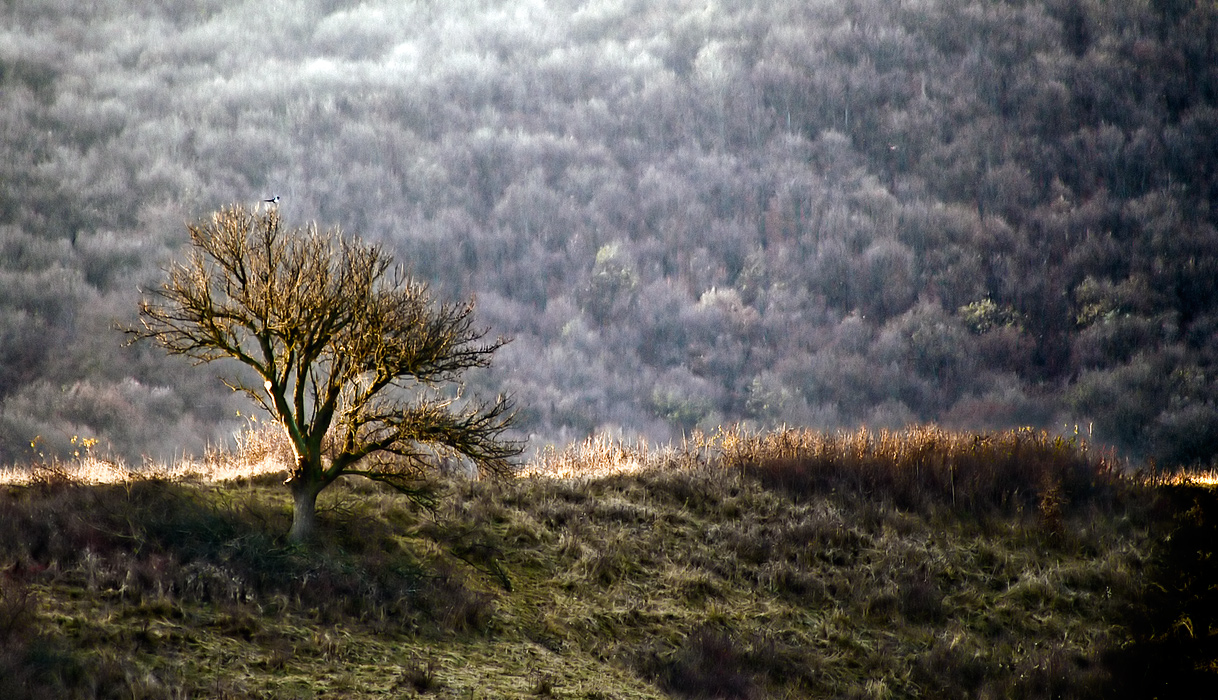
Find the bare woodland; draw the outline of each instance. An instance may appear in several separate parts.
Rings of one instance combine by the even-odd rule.
[[[515,437],[538,449],[600,432],[663,442],[723,424],[880,427],[929,422],[968,429],[1029,425],[1083,433],[1128,455],[1169,464],[1210,463],[1218,441],[1218,228],[1218,150],[1218,11],[1205,3],[935,0],[920,2],[573,2],[223,2],[167,0],[157,3],[8,3],[0,12],[0,451],[4,462],[29,460],[31,440],[48,452],[71,450],[73,436],[86,436],[131,463],[190,454],[230,438],[249,399],[150,347],[126,348],[113,326],[134,324],[138,296],[187,245],[187,223],[225,206],[280,196],[285,218],[344,229],[382,247],[445,301],[477,297],[480,322],[513,341],[467,379],[471,393],[515,395],[520,411]]]

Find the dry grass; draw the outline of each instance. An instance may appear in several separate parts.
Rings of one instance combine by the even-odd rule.
[[[519,475],[526,478],[537,477],[564,479],[594,479],[616,474],[629,474],[656,467],[667,451],[653,454],[645,442],[630,444],[600,436],[595,436],[560,450],[548,445],[536,458],[521,469]]]
[[[147,465],[135,469],[121,463],[103,459],[90,458],[67,462],[58,462],[29,466],[10,466],[0,468],[0,485],[27,485],[38,482],[61,481],[85,484],[117,484],[140,479],[175,481],[195,480],[213,482],[226,482],[284,473],[286,469],[281,462],[270,459],[250,464],[231,461],[182,461],[169,465]]]
[[[289,523],[287,497],[277,480],[126,479],[115,485],[85,486],[65,476],[0,489],[0,642],[0,677],[18,678],[31,697],[380,697],[384,696],[609,698],[914,697],[1088,698],[1116,696],[1110,655],[1130,644],[1152,570],[1155,519],[1145,483],[1119,476],[1107,456],[1032,430],[978,436],[921,428],[899,433],[719,432],[668,450],[598,439],[540,456],[516,480],[449,480],[442,510],[426,514],[366,481],[340,482],[324,493],[321,514],[330,536],[312,552],[292,548],[276,537]],[[272,463],[276,443],[249,438],[233,463]]]
[[[537,481],[524,493],[509,488],[493,501],[504,522],[530,523],[530,551],[548,554],[517,558],[515,570],[529,572],[529,563],[544,561],[518,589],[538,595],[516,621],[552,649],[628,660],[629,666],[673,695],[688,697],[1045,697],[1101,697],[1107,687],[1102,650],[1120,643],[1111,622],[1119,616],[1119,602],[1136,598],[1145,561],[1143,530],[1114,531],[1071,507],[1063,515],[1062,531],[1046,529],[1037,513],[999,523],[925,517],[879,501],[861,501],[843,492],[806,493],[794,500],[748,471],[720,468],[652,470],[581,483]]]
[[[734,429],[720,433],[710,441],[720,451],[725,467],[754,474],[771,486],[798,493],[848,489],[860,497],[892,499],[898,506],[919,509],[943,505],[976,513],[989,510],[1052,509],[1061,498],[1090,499],[1122,478],[1113,455],[1094,452],[1086,442],[1027,428],[991,433],[950,432],[930,425],[902,430],[829,434],[807,430],[786,430],[756,434]]]
[[[134,469],[120,461],[101,458],[87,449],[72,460],[40,459],[28,465],[14,465],[0,466],[0,485],[28,485],[33,483],[64,482],[83,484],[116,484],[142,479],[173,481],[193,480],[211,482],[227,482],[284,473],[293,460],[292,447],[283,432],[272,424],[251,420],[247,428],[236,436],[235,450],[212,449],[201,460],[183,460],[170,464],[146,464]]]
[[[1211,488],[1218,486],[1218,470],[1212,469],[1189,471],[1182,470],[1165,473],[1155,474],[1149,477],[1153,484],[1160,486],[1193,486]]]

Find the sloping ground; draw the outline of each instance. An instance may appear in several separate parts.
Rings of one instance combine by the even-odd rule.
[[[1148,598],[1140,616],[1132,620],[1130,626],[1137,641],[1114,655],[1112,662],[1118,686],[1131,698],[1194,698],[1218,691],[1218,524],[1218,494],[1212,485],[1175,484],[1160,486],[1157,506],[1161,546],[1155,580],[1148,587]]]
[[[1147,599],[1156,539],[1179,503],[1163,501],[1153,510],[1149,491],[1105,472],[1096,459],[1040,436],[1011,434],[971,443],[960,436],[858,436],[818,448],[787,434],[782,451],[761,441],[722,443],[713,459],[700,449],[655,457],[620,449],[563,457],[567,477],[532,476],[499,483],[453,482],[442,514],[412,512],[403,500],[358,482],[336,486],[323,505],[333,535],[313,551],[293,550],[271,536],[288,528],[287,502],[273,478],[230,484],[142,481],[109,486],[42,483],[0,491],[0,697],[406,697],[717,698],[802,697],[1112,697],[1152,686],[1152,674],[1135,672],[1147,658],[1168,659],[1190,644],[1197,651],[1211,626],[1203,579],[1167,570],[1194,598]],[[1160,612],[1182,601],[1192,637],[1170,627]],[[1177,534],[1167,550],[1169,563],[1196,551]],[[975,455],[991,477],[973,473],[965,454]],[[632,473],[612,473],[614,461],[635,465]],[[595,477],[576,476],[581,458]],[[921,453],[916,470],[904,458]]]

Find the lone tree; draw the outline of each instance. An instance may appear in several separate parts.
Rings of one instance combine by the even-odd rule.
[[[224,383],[247,394],[279,420],[291,441],[297,459],[286,482],[294,498],[292,541],[310,540],[316,529],[316,500],[319,492],[343,475],[358,475],[387,484],[423,503],[429,498],[424,476],[444,458],[472,461],[482,473],[508,474],[523,445],[502,437],[512,421],[511,401],[502,396],[492,403],[460,404],[460,377],[466,369],[486,366],[505,340],[484,341],[487,331],[473,325],[474,303],[436,303],[425,284],[415,281],[380,248],[317,226],[285,232],[276,207],[254,212],[235,205],[189,227],[192,250],[188,261],[170,264],[165,282],[140,302],[141,327],[126,329],[136,339],[152,339],[171,353],[190,357],[201,363],[229,357],[249,366],[264,380],[261,387],[228,378]]]

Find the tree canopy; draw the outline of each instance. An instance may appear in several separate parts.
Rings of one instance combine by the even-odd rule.
[[[204,362],[231,358],[251,368],[263,382],[256,386],[236,378],[228,382],[277,418],[290,438],[297,461],[287,482],[296,499],[292,538],[303,541],[313,534],[316,494],[343,475],[356,475],[382,482],[421,500],[429,495],[421,478],[443,458],[464,458],[490,474],[509,474],[522,445],[503,437],[512,420],[511,401],[501,395],[494,403],[468,403],[458,393],[443,391],[469,369],[485,367],[505,340],[486,341],[486,331],[474,325],[474,303],[437,303],[426,285],[413,279],[380,248],[332,230],[284,229],[277,206],[255,211],[236,206],[217,211],[209,220],[189,226],[191,252],[188,260],[170,265],[165,282],[139,303],[142,326],[128,330],[135,339],[151,339],[171,353]]]

